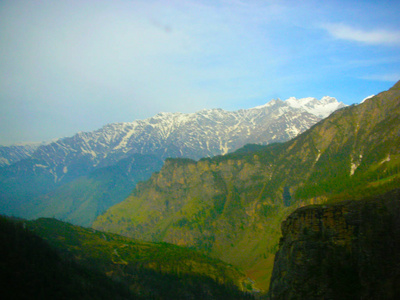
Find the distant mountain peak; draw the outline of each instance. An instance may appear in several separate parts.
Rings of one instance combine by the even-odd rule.
[[[273,99],[270,101],[262,105],[254,107],[253,109],[261,109],[272,106],[277,104],[281,104],[284,103],[281,99],[277,98],[279,99]]]
[[[289,105],[294,108],[301,108],[314,115],[320,118],[325,118],[329,116],[333,112],[338,109],[348,106],[343,103],[338,101],[335,97],[325,96],[319,100],[315,98],[311,97],[296,99],[295,97],[291,97],[284,101]]]
[[[323,103],[336,103],[338,102],[336,98],[328,96],[323,96],[325,97],[322,97],[320,101]]]

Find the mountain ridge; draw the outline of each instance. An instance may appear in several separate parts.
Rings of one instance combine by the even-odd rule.
[[[339,102],[333,97],[326,96],[319,100],[311,97],[299,99],[292,97],[284,101],[278,99],[274,99],[263,105],[247,109],[240,109],[236,111],[228,111],[221,109],[204,109],[194,113],[181,113],[161,112],[152,117],[141,120],[136,120],[132,122],[110,123],[96,130],[88,132],[80,132],[70,137],[60,138],[44,144],[59,143],[61,140],[74,138],[76,136],[83,139],[88,138],[92,132],[94,137],[97,135],[97,141],[101,146],[107,140],[112,141],[112,131],[125,131],[126,135],[121,138],[118,145],[110,145],[112,150],[124,148],[124,144],[137,127],[143,127],[152,124],[156,124],[163,119],[167,121],[172,118],[175,122],[170,122],[160,132],[161,138],[167,138],[173,127],[179,126],[197,115],[201,115],[208,117],[207,115],[216,115],[216,112],[222,112],[226,114],[241,115],[251,115],[252,112],[271,106],[271,104],[282,103],[287,107],[299,109],[303,109],[316,116],[322,118],[326,117],[335,110],[345,106],[343,103]],[[0,146],[0,156],[11,150],[6,147],[29,147],[35,146],[35,150],[44,143],[38,143],[18,144],[7,146]],[[104,134],[101,137],[97,134],[102,132],[110,131],[111,135]],[[92,153],[88,149],[82,148],[82,152]],[[327,102],[331,103],[331,107],[324,107]],[[4,165],[17,161],[8,162],[4,159]],[[130,127],[126,133],[125,127]],[[27,154],[24,158],[30,157]],[[32,154],[34,150],[29,153]]]
[[[7,146],[0,146],[0,167],[13,164],[14,163],[19,161],[30,157],[33,153],[41,144],[42,143],[29,143],[25,144],[18,144]]]

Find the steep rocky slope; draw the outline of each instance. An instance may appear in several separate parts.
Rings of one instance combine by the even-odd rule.
[[[395,190],[389,193],[374,198],[357,201],[347,201],[329,205],[309,206],[299,209],[292,213],[282,225],[282,237],[276,257],[272,276],[270,293],[271,299],[396,299],[400,294],[400,214],[400,190]]]
[[[296,208],[308,204],[324,202],[328,199],[378,194],[399,185],[400,153],[399,119],[400,111],[400,82],[392,88],[370,99],[359,105],[341,109],[296,138],[283,144],[273,144],[266,146],[248,146],[236,153],[197,161],[178,159],[167,160],[160,172],[152,176],[148,181],[141,183],[125,201],[111,208],[94,222],[93,227],[151,241],[164,241],[196,248],[245,269],[250,277],[256,279],[263,288],[267,289],[280,234],[280,222]]]

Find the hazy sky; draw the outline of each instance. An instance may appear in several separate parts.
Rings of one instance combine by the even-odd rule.
[[[359,103],[363,98],[390,88],[400,77],[400,1],[296,1],[182,0],[178,1],[102,0],[61,0],[37,1],[0,0],[0,145],[26,141],[40,141],[72,135],[79,131],[92,131],[112,122],[129,122],[150,117],[159,112],[193,112],[206,108],[219,108],[235,110],[264,104],[274,98],[333,96],[346,104]]]

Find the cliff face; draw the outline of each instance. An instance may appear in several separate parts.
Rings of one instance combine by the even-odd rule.
[[[395,299],[400,293],[400,188],[378,197],[357,201],[347,201],[329,205],[304,207],[293,212],[282,225],[283,236],[280,242],[280,247],[276,255],[270,288],[271,299]]]

